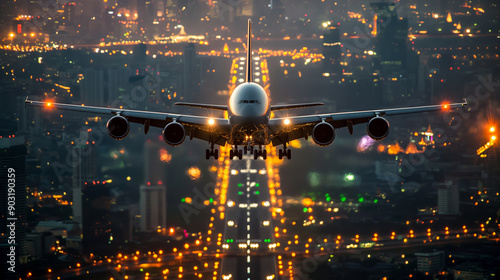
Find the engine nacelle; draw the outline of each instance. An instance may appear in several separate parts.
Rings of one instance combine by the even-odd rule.
[[[326,122],[321,122],[316,125],[313,129],[312,135],[314,142],[320,146],[325,146],[329,145],[334,141],[335,137],[335,131],[332,125]]]
[[[389,122],[384,118],[380,117],[374,117],[368,122],[367,129],[367,134],[373,139],[378,141],[383,139],[387,136],[389,132],[390,126]]]
[[[185,129],[183,125],[179,123],[175,122],[170,122],[172,123],[167,124],[164,129],[163,132],[163,138],[166,143],[172,146],[177,146],[181,144],[185,139],[186,135]]]
[[[120,140],[126,137],[128,134],[130,130],[130,125],[128,121],[125,117],[121,116],[115,116],[111,118],[110,118],[108,122],[107,123],[107,130],[110,137],[116,140]]]

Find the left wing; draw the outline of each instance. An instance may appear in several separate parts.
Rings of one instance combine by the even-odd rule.
[[[121,109],[117,108],[96,107],[92,106],[76,105],[58,103],[35,101],[26,99],[25,105],[50,109],[65,110],[114,116],[119,115],[125,117],[129,122],[141,124],[148,126],[163,128],[169,123],[175,121],[184,125],[186,129],[186,134],[191,138],[196,138],[207,141],[213,141],[217,144],[221,145],[225,145],[230,131],[230,126],[227,119],[206,117],[157,112]],[[147,132],[146,127],[144,132]]]
[[[274,146],[282,144],[286,142],[311,135],[313,126],[323,121],[327,122],[332,125],[335,129],[344,127],[348,127],[352,134],[352,126],[358,124],[369,122],[373,118],[379,116],[381,117],[386,116],[400,115],[425,112],[439,111],[462,108],[468,105],[465,99],[463,103],[457,103],[449,104],[399,108],[361,111],[333,113],[327,114],[299,116],[284,118],[276,118],[269,121],[270,127],[273,132],[272,142]]]

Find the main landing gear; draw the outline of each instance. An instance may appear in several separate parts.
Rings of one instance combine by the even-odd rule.
[[[231,149],[229,153],[229,158],[232,159],[236,156],[237,157],[241,160],[243,155],[243,151],[237,148],[237,146],[235,146],[235,149]]]
[[[284,157],[288,157],[286,158],[291,159],[291,150],[286,148],[288,147],[284,143],[284,147],[283,149],[279,149],[278,154],[279,159],[282,159]]]
[[[214,145],[212,144],[211,143],[211,147],[210,149],[206,149],[206,159],[208,160],[212,155],[217,161],[219,154],[219,153],[218,149],[214,149]]]
[[[267,151],[264,149],[262,149],[262,146],[259,146],[259,150],[255,150],[253,151],[254,159],[256,160],[261,156],[265,161],[267,158]]]

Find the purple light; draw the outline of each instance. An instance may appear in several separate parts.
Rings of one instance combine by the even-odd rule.
[[[365,134],[360,140],[357,146],[357,151],[360,152],[364,152],[368,150],[368,149],[372,147],[375,142],[373,139],[366,135]]]

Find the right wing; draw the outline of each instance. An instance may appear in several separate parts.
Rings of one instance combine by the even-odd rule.
[[[274,146],[282,144],[286,142],[305,137],[311,135],[313,127],[317,124],[323,121],[330,123],[335,129],[345,127],[351,127],[357,124],[366,123],[376,116],[387,116],[398,115],[445,110],[462,108],[468,105],[465,99],[463,103],[457,103],[449,104],[398,108],[361,111],[333,113],[327,114],[309,115],[284,118],[277,118],[269,120],[270,127],[273,132],[272,142]]]
[[[164,128],[169,123],[175,121],[184,125],[186,129],[187,136],[207,141],[211,141],[219,145],[225,145],[229,136],[230,130],[230,125],[228,119],[186,115],[145,111],[114,108],[99,107],[79,105],[34,101],[26,99],[25,104],[28,106],[40,107],[50,109],[73,111],[88,113],[107,115],[113,116],[118,115],[125,117],[130,122],[146,125],[147,124],[154,127]],[[208,123],[213,121],[213,124]]]
[[[275,111],[292,109],[303,108],[307,107],[320,106],[324,105],[325,104],[321,102],[317,102],[315,103],[306,103],[294,104],[276,105],[271,105],[270,108],[271,111]]]

